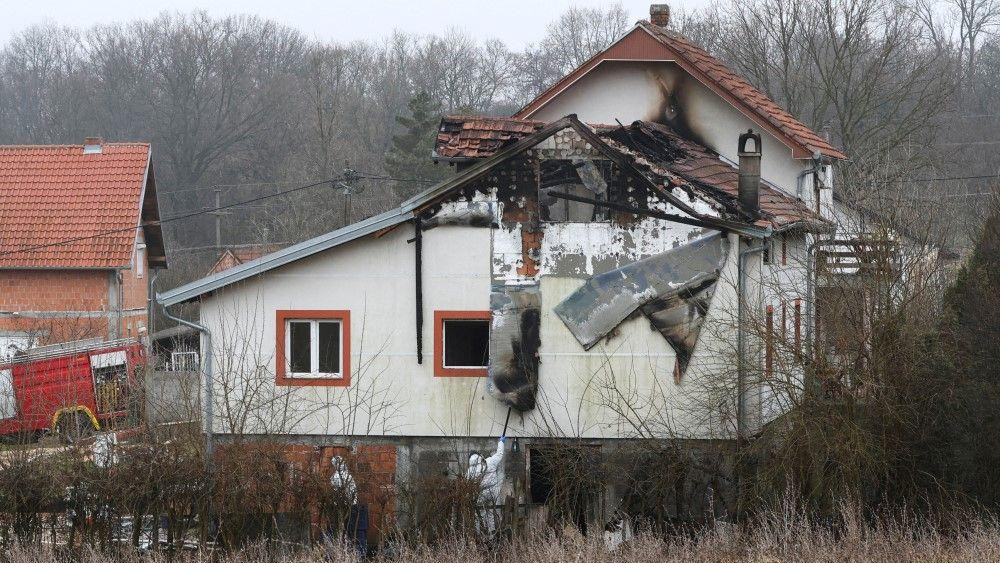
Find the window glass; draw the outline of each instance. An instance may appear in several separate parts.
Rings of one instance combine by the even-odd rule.
[[[319,322],[319,372],[324,373],[340,373],[340,322]]]
[[[489,320],[444,320],[444,367],[471,367],[482,368],[488,366],[489,346]]]
[[[289,368],[292,373],[308,373],[312,372],[310,342],[311,323],[307,321],[301,322],[288,322],[289,340]]]

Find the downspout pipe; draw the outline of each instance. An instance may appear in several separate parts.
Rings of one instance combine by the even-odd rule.
[[[738,294],[737,367],[737,439],[740,443],[745,439],[747,432],[747,411],[746,398],[748,371],[748,342],[746,326],[747,276],[747,266],[750,256],[763,252],[767,242],[754,246],[739,251],[737,276]],[[738,244],[742,244],[742,238]]]
[[[747,274],[747,266],[750,256],[762,252],[768,242],[749,247],[739,252],[738,257],[737,285],[738,289],[737,303],[738,315],[737,340],[737,436],[737,452],[741,451],[746,439],[748,425],[746,400],[748,369],[748,341],[746,328]],[[742,490],[742,482],[744,478],[742,464],[736,470],[737,491]],[[736,508],[737,518],[742,518],[743,508],[743,495],[738,493]],[[743,246],[742,238],[737,238],[737,244]]]
[[[212,337],[210,330],[204,326],[172,315],[167,307],[163,307],[164,315],[175,322],[193,329],[201,333],[204,341],[201,366],[205,381],[204,392],[204,420],[203,425],[205,436],[205,460],[206,470],[211,472],[214,448],[213,378],[212,363],[213,358]]]

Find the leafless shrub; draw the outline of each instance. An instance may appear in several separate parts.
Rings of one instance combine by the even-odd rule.
[[[419,472],[400,487],[400,505],[404,509],[403,528],[399,530],[399,538],[436,545],[458,538],[475,541],[487,515],[483,512],[490,509],[479,506],[481,483],[461,476],[455,478],[431,472]]]

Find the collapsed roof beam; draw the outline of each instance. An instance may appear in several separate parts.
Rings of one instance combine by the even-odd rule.
[[[617,211],[693,226],[726,232],[732,232],[752,238],[764,238],[770,235],[771,228],[763,229],[750,225],[746,225],[718,219],[704,217],[700,218],[693,218],[630,206],[614,202],[598,200],[560,192],[549,192],[548,195],[553,197],[611,209]]]

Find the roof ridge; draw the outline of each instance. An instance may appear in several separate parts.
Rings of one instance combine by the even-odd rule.
[[[846,159],[845,153],[810,128],[721,60],[681,33],[655,25],[641,18],[635,25],[609,45],[548,87],[515,112],[514,116],[529,117],[605,60],[634,60],[627,47],[620,46],[640,30],[681,68],[747,117],[754,121],[792,149],[796,158],[809,158],[817,151],[831,158]],[[617,56],[606,58],[617,49]],[[636,46],[644,42],[635,38]]]
[[[730,90],[722,83],[725,79],[737,82],[741,88],[747,89],[750,95],[758,98],[755,103],[766,107],[754,108],[752,104],[747,104],[754,113],[795,141],[813,150],[822,149],[834,153],[829,155],[840,158],[847,158],[842,151],[823,138],[765,93],[751,83],[742,75],[734,71],[723,61],[684,35],[651,23],[647,20],[641,20],[636,24],[662,43],[666,40],[671,43],[665,45],[673,49],[686,58],[688,63],[698,68],[698,61],[692,61],[690,55],[684,51],[690,51],[718,67],[715,72],[724,72],[727,76],[720,77],[712,76],[707,69],[697,68],[709,79],[725,90]],[[779,117],[771,112],[781,113]]]
[[[56,149],[77,148],[81,149],[86,145],[82,144],[0,144],[0,149]],[[100,144],[103,146],[151,146],[151,142],[147,141],[105,141]]]

